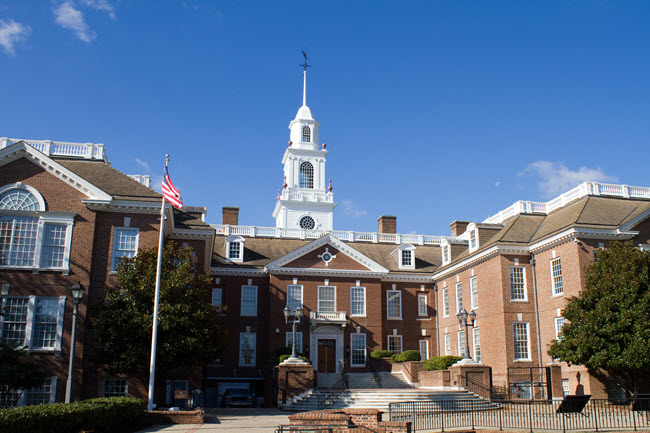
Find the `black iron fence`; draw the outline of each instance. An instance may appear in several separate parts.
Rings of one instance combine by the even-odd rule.
[[[312,425],[311,426],[305,425],[280,425],[275,431],[275,433],[335,433],[343,431],[355,433],[379,433],[375,430],[361,425],[349,425]]]
[[[581,402],[568,400],[552,401],[491,401],[475,399],[470,400],[426,401],[391,403],[389,408],[390,421],[411,421],[413,431],[434,429],[444,431],[449,429],[466,428],[486,428],[513,429],[533,431],[548,430],[567,431],[578,430],[585,431],[618,430],[625,429],[634,430],[650,428],[650,399],[639,399],[627,402],[615,402],[605,399],[585,399]]]

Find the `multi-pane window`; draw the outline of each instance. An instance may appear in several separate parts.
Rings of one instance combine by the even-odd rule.
[[[26,189],[18,188],[12,188],[7,190],[0,195],[0,209],[6,210],[35,211],[43,210],[36,196]]]
[[[457,334],[458,346],[458,356],[464,357],[465,353],[465,335],[463,330],[459,330]]]
[[[59,298],[36,298],[35,303],[35,308],[32,343],[32,348],[54,348],[56,345],[59,302]]]
[[[292,313],[299,307],[303,305],[303,285],[288,285],[287,290],[287,306]]]
[[[0,217],[0,265],[5,266],[14,266],[18,267],[33,266],[37,243],[38,217],[20,216],[5,215]]]
[[[46,378],[42,385],[39,387],[33,388],[25,392],[25,404],[28,405],[48,404],[54,401],[52,400],[54,384],[53,378]]]
[[[300,228],[304,229],[305,230],[312,230],[314,229],[316,224],[314,219],[310,216],[304,216],[300,219],[299,224]]]
[[[421,360],[425,361],[423,360],[429,359],[429,341],[427,340],[419,340],[419,349]]]
[[[214,306],[222,306],[222,289],[220,288],[213,288],[212,291],[212,295],[211,304]]]
[[[246,332],[241,332],[240,337],[239,366],[255,366],[256,350],[256,333]]]
[[[67,224],[48,224],[50,223],[44,225],[44,235],[41,256],[41,268],[60,268],[64,266],[66,239]]]
[[[305,142],[311,142],[311,131],[310,127],[305,125],[302,129],[302,141]]]
[[[447,355],[451,355],[451,337],[449,333],[445,333],[447,334],[444,334],[444,354]]]
[[[425,294],[418,294],[418,315],[421,316],[427,316],[428,314],[427,299],[427,295]]]
[[[301,332],[296,331],[296,353],[302,353],[303,341],[303,333]],[[285,337],[286,345],[287,347],[291,347],[293,343],[293,332],[287,332]]]
[[[228,259],[237,259],[241,258],[241,249],[242,243],[240,242],[230,242],[229,245]]]
[[[5,298],[4,303],[4,315],[2,318],[3,325],[2,332],[2,341],[6,344],[13,347],[25,345],[25,341],[29,303],[29,298]]]
[[[351,344],[351,366],[365,366],[366,358],[366,334],[357,333],[359,334],[350,334]]]
[[[449,305],[449,294],[448,287],[444,287],[442,290],[443,304],[443,317],[445,317],[449,316],[449,310],[450,312]]]
[[[313,188],[314,172],[313,165],[309,162],[304,162],[300,165],[299,182],[299,188]]]
[[[516,266],[514,267],[510,267],[510,284],[511,300],[526,300],[526,294],[525,275],[523,267]]]
[[[389,335],[388,338],[388,350],[393,352],[396,353],[401,353],[402,351],[402,336],[400,335]]]
[[[557,258],[550,261],[551,276],[552,290],[553,295],[559,295],[563,293],[562,271],[561,266],[561,259]]]
[[[351,299],[351,316],[366,316],[366,304],[365,287],[351,287],[350,295]]]
[[[399,269],[415,269],[415,256],[414,258],[415,247],[410,244],[406,244],[399,247]]]
[[[323,312],[336,312],[336,287],[332,286],[318,286],[318,311]]]
[[[401,291],[397,290],[388,290],[387,293],[387,319],[402,319],[401,302]]]
[[[475,229],[470,231],[470,240],[469,244],[470,250],[472,250],[476,249],[477,245],[477,230]]]
[[[120,260],[125,257],[130,258],[134,257],[137,253],[138,246],[139,230],[138,228],[115,228],[113,243],[113,249],[111,269],[112,271],[116,271]]]
[[[565,322],[565,318],[563,317],[556,317],[555,319],[554,317],[555,331],[555,339],[558,340],[560,339],[560,335],[563,325],[564,327]]]
[[[257,286],[242,286],[241,295],[241,316],[257,316]]]
[[[463,283],[459,282],[455,285],[456,292],[457,308],[457,312],[460,312],[463,308],[463,299],[462,288],[462,284]]]
[[[515,360],[530,360],[529,345],[529,341],[528,322],[513,322],[513,335],[514,357]]]
[[[474,356],[474,360],[478,362],[481,362],[481,356],[480,335],[480,328],[476,327],[474,328],[473,329],[473,340]]]
[[[566,396],[570,394],[570,383],[569,379],[562,379],[562,385],[563,395]]]
[[[63,325],[63,317],[65,302],[65,297],[32,297],[4,297],[2,302],[3,314],[0,318],[2,324],[1,331],[2,342],[14,347],[25,347],[29,349],[61,350],[61,329]]]
[[[470,282],[471,308],[473,309],[477,309],[479,305],[478,300],[478,294],[477,277],[472,277],[471,279],[470,277]]]
[[[128,379],[115,379],[104,379],[102,386],[102,397],[128,397]]]
[[[444,245],[442,248],[442,256],[443,264],[445,264],[449,263],[450,259],[449,249],[449,245]]]

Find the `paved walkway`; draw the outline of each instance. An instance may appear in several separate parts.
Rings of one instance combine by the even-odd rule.
[[[151,433],[155,432],[178,433],[223,433],[226,431],[236,433],[272,433],[280,424],[289,424],[288,415],[291,413],[276,409],[253,409],[244,408],[240,409],[206,409],[205,424],[160,425],[152,426],[137,433]]]

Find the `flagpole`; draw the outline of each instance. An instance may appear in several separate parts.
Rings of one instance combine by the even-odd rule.
[[[154,306],[153,319],[153,324],[151,350],[149,386],[148,403],[148,409],[149,411],[153,410],[155,371],[157,339],[159,302],[161,279],[161,273],[164,237],[164,225],[165,217],[164,213],[165,205],[165,199],[163,194],[160,216],[160,228],[158,252]],[[166,155],[165,168],[167,168],[169,159],[169,155]]]

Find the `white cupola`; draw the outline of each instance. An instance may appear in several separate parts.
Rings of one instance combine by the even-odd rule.
[[[337,204],[333,202],[331,182],[326,182],[325,171],[325,166],[327,151],[324,143],[319,147],[319,131],[320,123],[316,121],[310,109],[306,103],[306,70],[308,66],[305,60],[303,76],[303,103],[293,120],[289,123],[290,135],[289,145],[285,151],[282,161],[284,165],[284,181],[283,186],[279,193],[273,215],[276,220],[276,227],[291,229],[299,229],[325,231],[333,231],[333,210]]]

